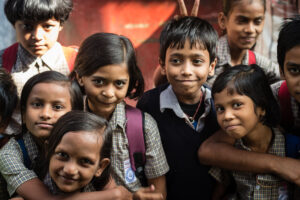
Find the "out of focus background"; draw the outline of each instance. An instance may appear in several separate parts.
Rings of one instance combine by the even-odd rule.
[[[145,79],[146,85],[146,90],[153,88],[152,78],[154,70],[158,65],[159,43],[159,35],[164,24],[168,20],[174,17],[174,15],[179,14],[177,0],[83,0],[73,0],[74,4],[74,8],[69,19],[65,24],[58,41],[64,45],[80,45],[83,40],[88,36],[97,32],[112,32],[129,37],[135,46],[138,60],[138,64],[141,69]],[[267,0],[267,8],[265,26],[262,34],[255,47],[255,50],[276,62],[276,44],[279,28],[284,18],[291,17],[299,12],[300,0]],[[201,0],[198,16],[207,20],[219,31],[217,21],[217,17],[222,8],[222,0]],[[0,49],[3,49],[16,41],[14,29],[10,23],[6,19],[3,9],[5,0],[0,0]],[[194,0],[185,0],[188,11],[193,7]]]

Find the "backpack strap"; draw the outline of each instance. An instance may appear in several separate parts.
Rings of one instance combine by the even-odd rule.
[[[144,173],[144,166],[146,161],[145,154],[144,128],[143,126],[144,124],[144,113],[140,110],[131,106],[127,105],[126,104],[125,110],[126,108],[126,117],[127,121],[126,126],[126,133],[128,141],[129,147],[129,152],[131,167],[135,173],[136,177],[141,181],[142,186],[147,186],[147,180]]]
[[[78,51],[78,47],[76,46],[67,46],[69,47],[62,46],[63,51],[69,67],[69,70],[71,73],[74,68],[75,61]]]
[[[280,106],[281,118],[281,124],[286,128],[292,128],[294,119],[291,106],[291,97],[285,80],[281,85],[278,92],[278,98]]]
[[[9,72],[11,72],[12,68],[15,63],[17,58],[18,44],[19,43],[14,43],[14,44],[5,49],[3,54],[2,57],[2,64],[3,68],[4,68]]]
[[[256,64],[256,60],[255,53],[253,51],[249,50],[248,51],[248,65]]]
[[[25,145],[23,138],[19,138],[18,140],[17,138],[17,141],[22,151],[23,156],[24,160],[24,163],[27,168],[30,169],[31,165],[31,161],[30,159],[26,148]]]

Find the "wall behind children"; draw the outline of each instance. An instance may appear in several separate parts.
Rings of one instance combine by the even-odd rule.
[[[146,84],[146,90],[153,87],[153,83],[152,78],[154,69],[158,66],[159,42],[159,35],[164,23],[175,15],[180,13],[177,6],[177,0],[100,0],[73,0],[74,4],[74,9],[69,19],[65,24],[59,38],[60,42],[65,45],[79,45],[88,36],[96,32],[111,32],[127,36],[131,39],[136,49],[138,59],[138,63],[144,75]],[[261,38],[256,45],[256,50],[268,57],[276,61],[276,44],[278,29],[283,17],[288,17],[295,13],[297,8],[298,0],[267,0],[267,9],[265,29]],[[219,31],[217,23],[218,12],[222,9],[221,0],[201,0],[201,3],[198,16],[208,20]],[[0,48],[2,49],[15,41],[15,35],[12,27],[7,21],[4,15],[3,8],[4,0],[0,0],[1,4],[0,21]],[[191,10],[194,0],[185,0],[188,10]]]

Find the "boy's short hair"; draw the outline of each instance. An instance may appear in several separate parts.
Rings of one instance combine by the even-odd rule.
[[[0,68],[0,116],[1,117],[0,122],[0,127],[4,125],[7,125],[17,105],[18,101],[18,97],[16,85],[15,85],[13,80],[10,74],[6,72],[3,68]]]
[[[54,18],[62,24],[67,20],[71,11],[73,7],[73,3],[72,0],[6,0],[5,6],[4,8],[6,16],[10,23],[14,26],[15,22],[19,20],[25,20],[38,22],[39,21],[50,20],[48,19]]]
[[[191,48],[196,46],[198,43],[204,49],[208,50],[210,57],[210,63],[215,60],[216,56],[216,50],[218,35],[214,28],[205,20],[195,17],[187,16],[189,17],[183,17],[177,20],[177,19],[170,20],[165,26],[162,31],[160,37],[160,55],[161,65],[165,65],[166,52],[168,48],[176,48],[180,49],[184,47],[186,40],[190,40]]]
[[[285,57],[287,52],[296,46],[300,45],[300,17],[299,15],[294,18],[289,18],[281,27],[281,29],[279,33],[277,49],[277,57],[278,63],[283,73],[284,71],[284,63]]]

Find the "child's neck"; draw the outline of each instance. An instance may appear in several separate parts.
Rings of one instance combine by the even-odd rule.
[[[230,47],[231,63],[229,63],[233,66],[234,66],[242,64],[243,59],[245,56],[247,52],[247,49],[242,49],[238,48]]]
[[[256,152],[265,153],[267,152],[272,141],[273,133],[271,128],[267,126],[261,124],[258,128],[257,126],[257,130],[253,131],[253,132],[248,134],[243,138],[242,139],[246,146],[250,148],[252,151]]]

